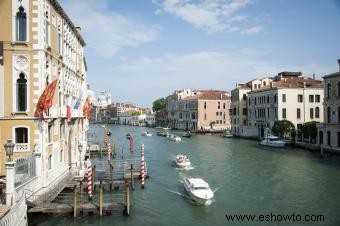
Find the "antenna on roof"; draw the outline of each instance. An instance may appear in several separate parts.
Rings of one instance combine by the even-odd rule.
[[[340,71],[340,59],[337,60],[339,67],[339,73]]]

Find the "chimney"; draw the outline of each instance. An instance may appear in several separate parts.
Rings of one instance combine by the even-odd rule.
[[[81,27],[76,27],[77,32],[80,34],[81,32]]]
[[[339,73],[340,71],[340,59],[336,60],[338,61],[339,69]]]
[[[313,73],[313,80],[315,80],[315,73]]]
[[[238,88],[238,83],[236,83],[236,88]]]

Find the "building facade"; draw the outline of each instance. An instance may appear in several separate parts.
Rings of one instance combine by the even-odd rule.
[[[322,103],[323,97],[323,86],[322,81],[307,77],[301,77],[301,73],[283,72],[278,74],[270,83],[255,90],[249,92],[247,101],[248,103],[248,124],[249,128],[256,128],[258,138],[262,139],[269,128],[269,132],[276,121],[285,119],[291,121],[294,125],[296,129],[301,129],[303,124],[310,121],[323,122],[323,107]]]
[[[176,91],[165,99],[167,104],[166,109],[168,113],[168,126],[175,129],[192,130],[223,130],[230,129],[230,105],[231,99],[229,93],[224,91],[208,90],[188,90]]]
[[[14,160],[30,156],[33,152],[41,154],[42,165],[41,186],[46,186],[63,172],[70,169],[74,169],[81,159],[78,149],[78,144],[86,145],[86,124],[82,123],[83,117],[82,105],[75,107],[77,101],[86,99],[86,66],[84,52],[85,43],[80,34],[80,28],[76,27],[56,0],[5,0],[0,2],[0,19],[1,23],[0,38],[1,42],[0,49],[0,141],[0,148],[10,139],[15,143]],[[39,120],[34,114],[39,98],[47,86],[55,80],[58,80],[51,107],[45,117],[45,121]],[[0,175],[4,175],[4,163],[6,159],[5,152],[0,151]],[[67,119],[67,106],[71,108],[70,119]]]
[[[324,76],[324,123],[320,123],[318,126],[318,143],[323,150],[340,153],[340,72],[335,73]]]

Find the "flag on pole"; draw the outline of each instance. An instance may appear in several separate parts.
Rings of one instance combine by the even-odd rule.
[[[38,118],[45,122],[44,117],[44,112],[47,116],[49,108],[51,107],[57,83],[58,83],[58,79],[54,81],[47,86],[39,98],[34,115],[36,117],[40,117]]]
[[[67,123],[69,123],[71,120],[71,101],[72,97],[70,96],[68,96],[67,99],[66,114],[67,119]]]
[[[78,109],[79,108],[82,101],[82,93],[77,100],[73,108],[76,109]]]
[[[91,105],[90,97],[87,97],[85,103],[83,107],[83,116],[84,116],[89,119],[91,115],[91,108],[90,103]]]

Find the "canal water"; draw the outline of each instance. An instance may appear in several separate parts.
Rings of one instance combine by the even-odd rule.
[[[122,226],[175,226],[193,225],[197,226],[218,225],[326,225],[340,225],[340,158],[336,156],[325,156],[322,160],[318,154],[295,148],[276,149],[260,146],[256,141],[236,138],[226,139],[216,135],[194,135],[190,138],[182,138],[182,142],[172,142],[163,137],[156,136],[156,129],[148,129],[154,136],[144,137],[140,135],[146,128],[136,127],[109,125],[108,129],[112,132],[111,138],[115,140],[119,153],[122,149],[127,157],[140,156],[140,143],[145,143],[145,157],[150,177],[146,180],[146,186],[143,191],[140,187],[140,181],[136,181],[134,190],[132,194],[132,214],[128,217],[118,213],[100,218],[99,216],[85,216],[74,219],[70,216],[36,215],[30,219],[29,226],[44,226],[92,226],[96,225],[105,226],[113,225]],[[215,193],[214,202],[209,206],[200,206],[193,203],[188,199],[181,181],[185,176],[201,177],[208,182]],[[188,155],[193,165],[193,169],[186,171],[177,169],[171,164],[178,153],[184,153]],[[246,221],[228,220],[226,215],[256,215],[255,222]],[[132,154],[128,151],[129,143],[125,137],[126,133],[134,134],[137,150]],[[99,125],[92,125],[91,131],[102,137],[104,128]],[[320,222],[302,221],[306,218],[317,219],[314,215],[323,215],[324,221]],[[283,215],[296,216],[289,222],[283,220]],[[260,215],[268,215],[261,218],[269,221],[257,221]],[[170,131],[176,133],[181,131]]]

